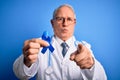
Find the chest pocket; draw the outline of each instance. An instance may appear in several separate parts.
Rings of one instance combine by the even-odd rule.
[[[58,77],[57,72],[56,74],[54,70],[51,66],[49,67],[45,70],[45,76],[44,74],[45,78],[44,76],[45,80],[61,80],[61,77]]]

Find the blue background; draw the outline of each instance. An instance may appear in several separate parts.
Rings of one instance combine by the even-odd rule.
[[[52,13],[55,8],[62,4],[67,3],[73,6],[75,10],[77,18],[77,22],[75,31],[75,35],[78,40],[85,40],[92,45],[92,49],[96,58],[101,62],[105,69],[108,79],[109,80],[120,80],[120,68],[119,70],[120,62],[120,46],[119,48],[120,42],[120,37],[119,39],[120,31],[120,0],[47,0],[49,1],[41,0],[0,0],[0,80],[18,80],[15,76],[12,70],[14,60],[22,53],[22,47],[25,40],[28,39],[41,37],[42,33],[46,30],[49,31],[50,35],[54,34],[53,33],[52,30],[53,32],[50,22],[51,17],[52,19]]]

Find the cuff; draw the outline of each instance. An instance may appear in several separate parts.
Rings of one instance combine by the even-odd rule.
[[[24,63],[23,70],[24,68],[24,73],[28,76],[34,76],[36,74],[39,67],[39,60],[38,60],[29,67],[27,67]]]

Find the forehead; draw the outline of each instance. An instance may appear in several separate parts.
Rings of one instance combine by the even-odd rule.
[[[68,17],[74,17],[75,16],[74,12],[70,7],[66,6],[63,6],[59,8],[56,12],[55,16]]]

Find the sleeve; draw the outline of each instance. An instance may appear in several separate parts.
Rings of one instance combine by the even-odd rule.
[[[13,65],[13,70],[15,74],[19,79],[23,80],[27,80],[34,76],[35,76],[36,72],[37,73],[39,66],[39,59],[29,67],[28,68],[25,64],[24,66],[23,59],[23,55],[21,55],[21,56],[17,58]]]
[[[103,67],[100,63],[100,62],[96,60],[91,49],[91,45],[84,41],[82,43],[90,50],[95,62],[95,64],[90,68],[92,69],[84,69],[80,70],[83,72],[81,72],[84,79],[85,80],[107,80],[107,77],[105,71]]]

